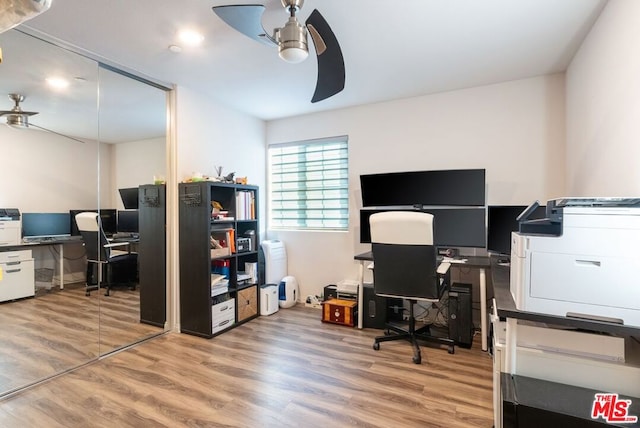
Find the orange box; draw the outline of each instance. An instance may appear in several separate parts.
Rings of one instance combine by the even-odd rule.
[[[357,302],[355,301],[339,299],[330,299],[323,302],[322,319],[323,322],[345,325],[353,327],[355,325],[355,321],[357,317]]]

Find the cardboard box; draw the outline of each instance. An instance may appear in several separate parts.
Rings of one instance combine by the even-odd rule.
[[[357,301],[338,299],[331,299],[322,302],[323,309],[322,312],[322,321],[325,322],[349,326],[354,327],[357,317]]]

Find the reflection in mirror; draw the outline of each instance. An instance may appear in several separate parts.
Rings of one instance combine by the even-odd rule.
[[[166,154],[166,95],[164,90],[131,78],[101,65],[99,72],[99,138],[101,143],[100,158],[100,206],[102,219],[112,214],[116,216],[116,229],[110,239],[113,246],[100,287],[106,290],[101,295],[100,324],[100,353],[104,354],[163,331],[166,317],[165,256],[165,205],[149,204],[142,193],[156,186],[159,194],[164,194],[164,185],[154,186],[154,177],[165,176]]]
[[[0,337],[0,397],[54,375],[96,359],[101,355],[162,332],[166,325],[165,227],[164,185],[153,186],[154,177],[165,176],[166,91],[120,74],[97,62],[14,29],[0,34],[3,61],[0,65],[0,145],[4,159],[0,171],[0,318],[3,333]],[[75,221],[75,213],[96,210],[117,240],[123,240],[121,234],[130,234],[129,251],[138,253],[139,263],[134,268],[135,280],[121,288],[115,283],[108,296],[104,296],[107,272],[94,272],[84,240]],[[118,189],[141,187],[145,192],[149,186],[163,198],[156,198],[160,205],[146,204],[147,210],[124,207]]]
[[[14,30],[0,34],[3,61],[0,65],[0,123],[0,148],[3,156],[0,178],[0,319],[2,330],[0,337],[0,395],[94,359],[99,356],[99,302],[97,298],[86,298],[84,289],[85,259],[82,241],[70,236],[70,207],[95,207],[98,186],[97,93],[98,66],[96,62]],[[8,94],[20,94],[20,109],[34,114],[16,115],[14,102]],[[68,84],[63,88],[50,86],[46,80],[52,78],[64,78]],[[6,122],[23,125],[11,127]]]

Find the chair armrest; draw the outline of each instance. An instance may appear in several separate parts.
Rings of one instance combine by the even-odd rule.
[[[105,244],[104,247],[107,248],[111,248],[123,246],[128,246],[131,244],[128,242],[115,242],[113,243]]]
[[[441,262],[437,269],[437,274],[442,275],[446,275],[450,269],[451,263],[447,262]]]

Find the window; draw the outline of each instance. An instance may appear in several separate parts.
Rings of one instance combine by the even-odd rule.
[[[321,230],[348,230],[348,145],[346,136],[332,138],[274,145],[269,146],[270,186],[270,227],[276,229]]]

